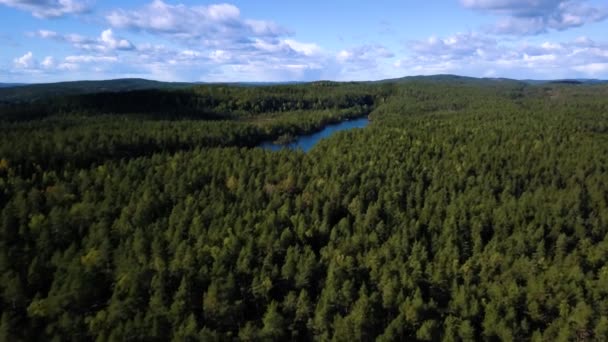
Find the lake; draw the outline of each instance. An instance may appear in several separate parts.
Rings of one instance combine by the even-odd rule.
[[[305,152],[307,152],[318,142],[322,139],[326,138],[337,132],[347,130],[366,127],[369,123],[369,119],[366,117],[355,119],[353,119],[335,124],[331,124],[326,126],[320,131],[312,134],[299,136],[292,142],[288,144],[275,144],[269,141],[260,144],[259,147],[275,151],[283,149],[301,149]]]

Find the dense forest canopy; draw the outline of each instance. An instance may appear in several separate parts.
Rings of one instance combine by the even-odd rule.
[[[319,83],[264,86],[212,85],[64,95],[16,103],[8,101],[0,106],[0,340],[334,340],[338,341],[459,340],[600,340],[608,338],[608,86],[559,83],[537,85],[501,80],[419,79],[369,83]],[[373,121],[367,129],[339,133],[322,141],[308,153],[286,150],[274,152],[255,147],[262,141],[317,131],[326,124],[366,115]]]

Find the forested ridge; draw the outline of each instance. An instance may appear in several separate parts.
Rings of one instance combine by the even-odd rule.
[[[405,82],[363,83],[319,83],[257,87],[203,85],[189,88],[69,95],[0,107],[0,340],[111,340],[204,340],[467,341],[476,340],[532,341],[608,340],[608,86],[567,84],[528,85],[518,82],[415,81]],[[337,133],[308,152],[285,150],[274,152],[254,147],[263,141],[315,131],[328,123],[368,115],[372,123],[365,129]]]

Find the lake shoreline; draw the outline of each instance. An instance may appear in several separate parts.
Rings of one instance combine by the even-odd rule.
[[[272,151],[279,151],[285,149],[296,150],[300,149],[307,152],[321,140],[329,137],[337,132],[359,128],[363,128],[368,126],[370,122],[368,115],[366,115],[354,118],[350,118],[334,123],[328,123],[315,132],[298,135],[293,137],[289,143],[277,144],[278,139],[272,140],[267,140],[255,146]]]

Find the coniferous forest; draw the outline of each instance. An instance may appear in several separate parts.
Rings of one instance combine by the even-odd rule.
[[[451,341],[602,341],[608,338],[608,86],[552,83],[534,85],[505,80],[420,79],[406,81],[347,83],[322,82],[270,86],[204,85],[180,88],[63,95],[3,101],[0,106],[0,341],[186,341],[190,340]],[[327,124],[368,115],[372,123],[364,129],[341,132],[319,142],[311,151],[285,150],[275,152],[256,147],[259,143],[318,131]]]

